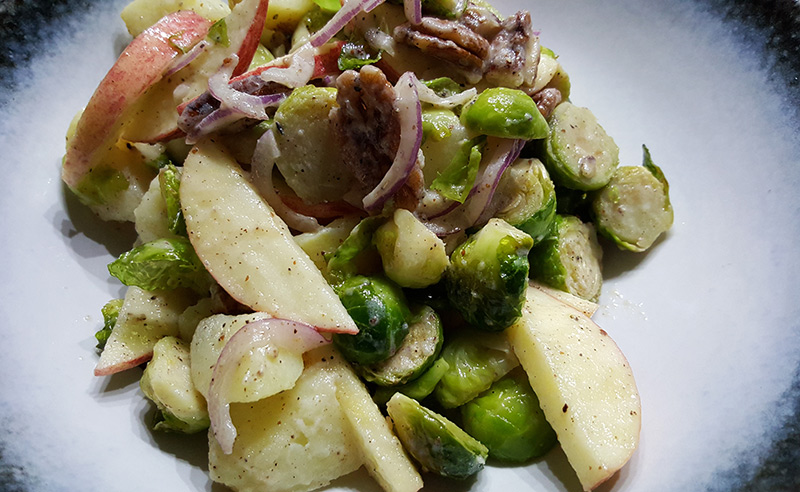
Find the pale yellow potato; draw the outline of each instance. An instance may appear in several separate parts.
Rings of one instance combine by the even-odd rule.
[[[315,5],[313,0],[270,0],[267,15],[265,26],[265,30],[280,31],[287,34],[292,33],[297,25],[306,13]]]
[[[423,487],[422,478],[406,453],[399,440],[392,431],[388,422],[372,399],[363,382],[351,371],[344,371],[337,387],[337,398],[353,430],[356,439],[364,457],[364,463],[369,473],[381,486],[386,492],[415,492]]]
[[[192,381],[190,370],[190,349],[188,343],[176,337],[168,336],[159,340],[154,347],[152,360],[148,363],[140,381],[140,387],[147,398],[153,401],[162,412],[166,412],[183,424],[182,429],[187,432],[197,432],[206,429],[210,423],[205,399],[195,388]]]
[[[230,12],[227,2],[222,0],[133,0],[121,12],[121,17],[131,35],[136,36],[167,14],[181,10],[192,10],[210,20],[215,21],[227,16]]]
[[[313,262],[293,239],[287,226],[257,192],[235,160],[212,140],[205,140],[194,147],[185,161],[181,187],[181,201],[189,238],[203,264],[220,285],[235,299],[256,311],[265,312],[275,317],[303,322],[324,331],[356,333],[358,329],[339,299]]]
[[[191,369],[192,379],[196,387],[204,397],[208,398],[209,387],[212,379],[214,368],[225,345],[232,336],[249,322],[270,317],[267,313],[251,313],[239,315],[216,314],[204,319],[198,323],[191,342]],[[260,358],[247,357],[240,365],[239,371],[240,380],[249,380],[246,374],[251,367],[258,371]],[[242,393],[242,388],[231,388],[226,396],[232,401],[248,401]],[[297,377],[302,371],[303,367],[301,359]]]
[[[638,445],[641,422],[640,400],[632,372],[625,357],[608,334],[582,313],[538,289],[529,287],[526,293],[526,300],[520,320],[507,329],[506,333],[538,397],[546,418],[556,432],[562,448],[585,490],[592,490],[626,464]]]
[[[327,484],[339,477],[357,470],[364,463],[361,450],[353,430],[337,400],[337,389],[345,371],[352,371],[331,346],[325,346],[305,353],[306,368],[293,388],[257,402],[231,404],[231,417],[237,431],[232,454],[225,455],[211,432],[209,432],[209,472],[212,480],[223,483],[240,492],[268,491],[273,492],[314,490]]]
[[[96,376],[113,374],[136,366],[151,359],[155,344],[164,336],[178,336],[178,322],[180,314],[196,300],[194,294],[184,289],[177,289],[168,291],[150,292],[131,285],[127,291],[115,325],[107,341],[94,372]]]

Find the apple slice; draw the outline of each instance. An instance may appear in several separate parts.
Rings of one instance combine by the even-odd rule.
[[[358,329],[336,294],[313,262],[294,240],[287,226],[261,197],[234,159],[212,140],[204,140],[196,145],[185,160],[180,195],[189,238],[199,257],[213,277],[233,298],[257,311],[265,312],[275,317],[308,323],[322,331],[356,333]]]
[[[639,396],[632,372],[625,357],[608,334],[582,313],[537,288],[528,287],[521,319],[507,329],[506,333],[522,366],[525,370],[547,419],[557,433],[562,448],[585,490],[590,491],[609,478],[628,461],[638,445],[641,421],[641,409]]]
[[[101,82],[88,103],[77,125],[75,133],[68,144],[62,170],[62,179],[71,188],[76,189],[85,175],[103,161],[103,156],[117,141],[134,103],[149,88],[159,80],[176,55],[192,46],[206,35],[210,26],[210,22],[192,11],[179,11],[165,17],[135,38],[128,46]]]
[[[149,292],[137,287],[133,286],[128,288],[116,323],[107,341],[94,372],[95,376],[106,376],[135,367],[151,359],[155,344],[164,336],[178,336],[179,332],[178,323],[180,314],[197,300],[194,295],[182,289],[159,292]]]
[[[227,38],[227,44],[213,42],[187,66],[175,73],[163,78],[160,82],[152,87],[137,103],[131,119],[123,130],[123,138],[130,141],[151,143],[167,140],[180,135],[177,125],[179,114],[176,108],[206,91],[209,77],[218,71],[227,57],[236,54],[239,60],[233,72],[234,76],[245,72],[251,62],[258,45],[268,11],[268,0],[243,0],[234,7],[224,21]]]
[[[393,432],[387,420],[383,415],[364,384],[347,364],[343,363],[347,370],[343,370],[336,389],[336,397],[352,429],[355,440],[360,448],[367,471],[381,486],[385,492],[416,492],[423,487],[422,478],[405,451],[400,441]]]

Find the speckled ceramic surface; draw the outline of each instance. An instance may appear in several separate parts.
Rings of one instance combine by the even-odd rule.
[[[637,1],[505,0],[496,2],[505,13],[528,7],[544,44],[554,50],[573,79],[572,101],[591,109],[620,146],[623,164],[639,164],[641,144],[646,144],[670,180],[676,220],[670,235],[645,256],[611,251],[604,260],[607,279],[596,320],[615,338],[633,367],[643,402],[642,444],[627,467],[600,490],[627,491],[800,491],[800,124],[800,5],[792,1]],[[58,177],[66,127],[128,40],[118,13],[125,1],[0,1],[0,259],[0,428],[0,491],[41,491],[220,490],[205,478],[205,438],[153,435],[146,425],[152,411],[138,390],[136,371],[106,379],[91,376],[96,359],[93,334],[101,322],[99,307],[122,291],[107,275],[106,262],[130,246],[131,229],[104,225],[67,195]],[[519,468],[489,466],[473,481],[453,485],[430,479],[430,490],[578,491],[580,487],[561,453],[557,450],[539,462]],[[335,490],[378,490],[365,474],[355,474],[335,483]]]

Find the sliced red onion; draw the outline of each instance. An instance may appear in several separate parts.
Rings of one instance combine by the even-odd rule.
[[[212,96],[221,102],[223,106],[227,106],[235,109],[248,117],[263,120],[268,118],[265,109],[259,97],[236,90],[230,84],[231,75],[233,71],[238,64],[238,56],[234,54],[224,60],[222,67],[213,75],[208,79],[208,88]]]
[[[192,145],[198,141],[204,136],[217,131],[246,117],[247,116],[234,108],[226,107],[222,107],[213,111],[196,125],[187,135],[185,140],[187,144]]]
[[[423,134],[422,129],[421,107],[416,88],[417,79],[413,72],[405,72],[399,79],[395,86],[396,97],[394,103],[398,115],[400,126],[400,141],[392,164],[380,183],[363,199],[363,204],[366,211],[371,212],[379,211],[390,197],[394,195],[405,183],[421,154],[420,149]]]
[[[518,157],[525,144],[525,140],[513,139],[493,139],[495,143],[489,146],[490,151],[488,155],[481,160],[486,162],[482,165],[475,183],[464,203],[446,213],[426,221],[426,226],[439,236],[446,236],[488,221],[487,212],[492,199],[503,173]]]
[[[377,28],[370,28],[365,31],[364,34],[365,39],[370,46],[375,49],[380,51],[384,51],[394,57],[396,44],[393,37],[387,33]]]
[[[452,108],[460,105],[464,105],[477,95],[477,91],[474,87],[445,98],[441,97],[432,89],[427,86],[422,82],[418,82],[417,87],[419,95],[420,101],[444,108]]]
[[[422,15],[421,0],[404,0],[404,11],[406,18],[411,24],[416,25],[421,23],[422,19]]]
[[[202,40],[194,46],[187,52],[175,59],[163,76],[167,77],[175,73],[189,65],[192,61],[208,47],[210,43],[206,40]]]
[[[227,342],[221,352],[214,369],[208,393],[208,408],[212,431],[217,441],[225,454],[232,454],[237,432],[230,415],[230,387],[241,382],[233,380],[241,359],[256,350],[267,347],[272,349],[273,357],[277,358],[279,351],[287,351],[299,355],[330,342],[311,326],[303,323],[277,318],[267,318],[250,322],[237,331]],[[272,395],[260,395],[261,398]]]
[[[308,84],[314,74],[316,49],[307,43],[291,54],[287,56],[289,63],[287,67],[273,66],[267,68],[260,73],[260,77],[266,82],[277,82],[287,87],[294,88],[300,87]]]
[[[312,36],[307,43],[314,47],[319,47],[326,43],[338,33],[341,29],[361,12],[369,12],[380,4],[385,0],[345,0],[344,4],[328,22],[318,31]]]
[[[268,129],[258,140],[251,161],[251,179],[261,195],[273,209],[278,216],[291,228],[301,232],[313,232],[319,229],[320,225],[316,219],[299,213],[288,207],[276,193],[273,185],[272,174],[276,159],[281,155],[272,129]]]

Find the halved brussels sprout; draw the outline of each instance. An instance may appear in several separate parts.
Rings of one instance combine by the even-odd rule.
[[[536,158],[518,160],[504,172],[493,200],[497,211],[494,215],[530,235],[535,246],[550,233],[556,215],[556,197],[555,188],[543,163]]]
[[[434,390],[436,386],[449,368],[449,364],[444,360],[440,358],[435,360],[431,366],[424,373],[414,380],[402,385],[389,387],[379,387],[375,392],[373,399],[378,405],[385,405],[395,393],[401,393],[414,399],[420,401],[429,396]]]
[[[451,255],[451,263],[445,275],[445,283],[449,301],[471,326],[487,331],[501,331],[512,324],[520,315],[529,272],[527,255],[533,244],[532,238],[523,232],[500,219],[493,218],[481,229],[453,251]]]
[[[396,432],[404,447],[421,465],[423,469],[449,478],[464,479],[480,471],[484,466],[488,451],[486,447],[446,418],[422,406],[417,401],[397,392],[387,403],[387,410],[394,424]]]
[[[355,363],[365,365],[377,363],[388,358],[397,352],[409,331],[408,320],[410,316],[402,290],[390,281],[379,277],[354,276],[344,281],[337,289],[340,299],[359,329],[358,333],[354,335],[338,333],[333,335],[333,342],[348,360]]]
[[[545,418],[537,397],[531,388],[524,371],[517,370],[493,384],[489,390],[461,407],[464,430],[487,446],[490,457],[501,461],[515,463],[524,462],[543,455],[553,447],[557,441],[557,435]]]
[[[599,297],[602,285],[602,249],[597,239],[594,227],[591,223],[583,223],[578,217],[557,215],[552,234],[531,250],[529,258],[531,277],[557,289],[565,291],[587,300],[596,301]]]
[[[592,207],[598,232],[608,237],[622,249],[641,252],[649,248],[659,236],[671,227],[673,220],[673,212],[668,193],[668,184],[660,168],[653,163],[645,146],[645,167],[626,166],[618,168],[610,182],[595,194],[592,203]]]
[[[463,405],[488,389],[495,382],[519,365],[512,348],[503,335],[482,333],[481,334],[465,332],[456,337],[450,339],[443,349],[441,359],[448,363],[449,369],[445,372],[435,390],[434,394],[441,405],[446,408],[453,408]]]
[[[502,87],[492,87],[481,92],[471,105],[465,108],[462,117],[465,126],[473,132],[503,138],[512,138],[528,140],[545,138],[548,134],[548,126],[547,122],[538,109],[533,99],[521,90]]]
[[[408,333],[396,353],[385,360],[374,364],[357,366],[363,377],[367,380],[383,386],[391,386],[400,385],[412,380],[419,376],[429,368],[440,352],[443,341],[443,331],[441,322],[436,312],[428,306],[422,305],[413,313],[413,320],[409,326]]]
[[[550,117],[550,130],[546,143],[545,162],[554,181],[564,187],[580,190],[594,190],[606,186],[619,163],[619,149],[614,141],[599,124],[596,118],[589,109],[576,106],[569,102],[562,102],[554,110]]]

